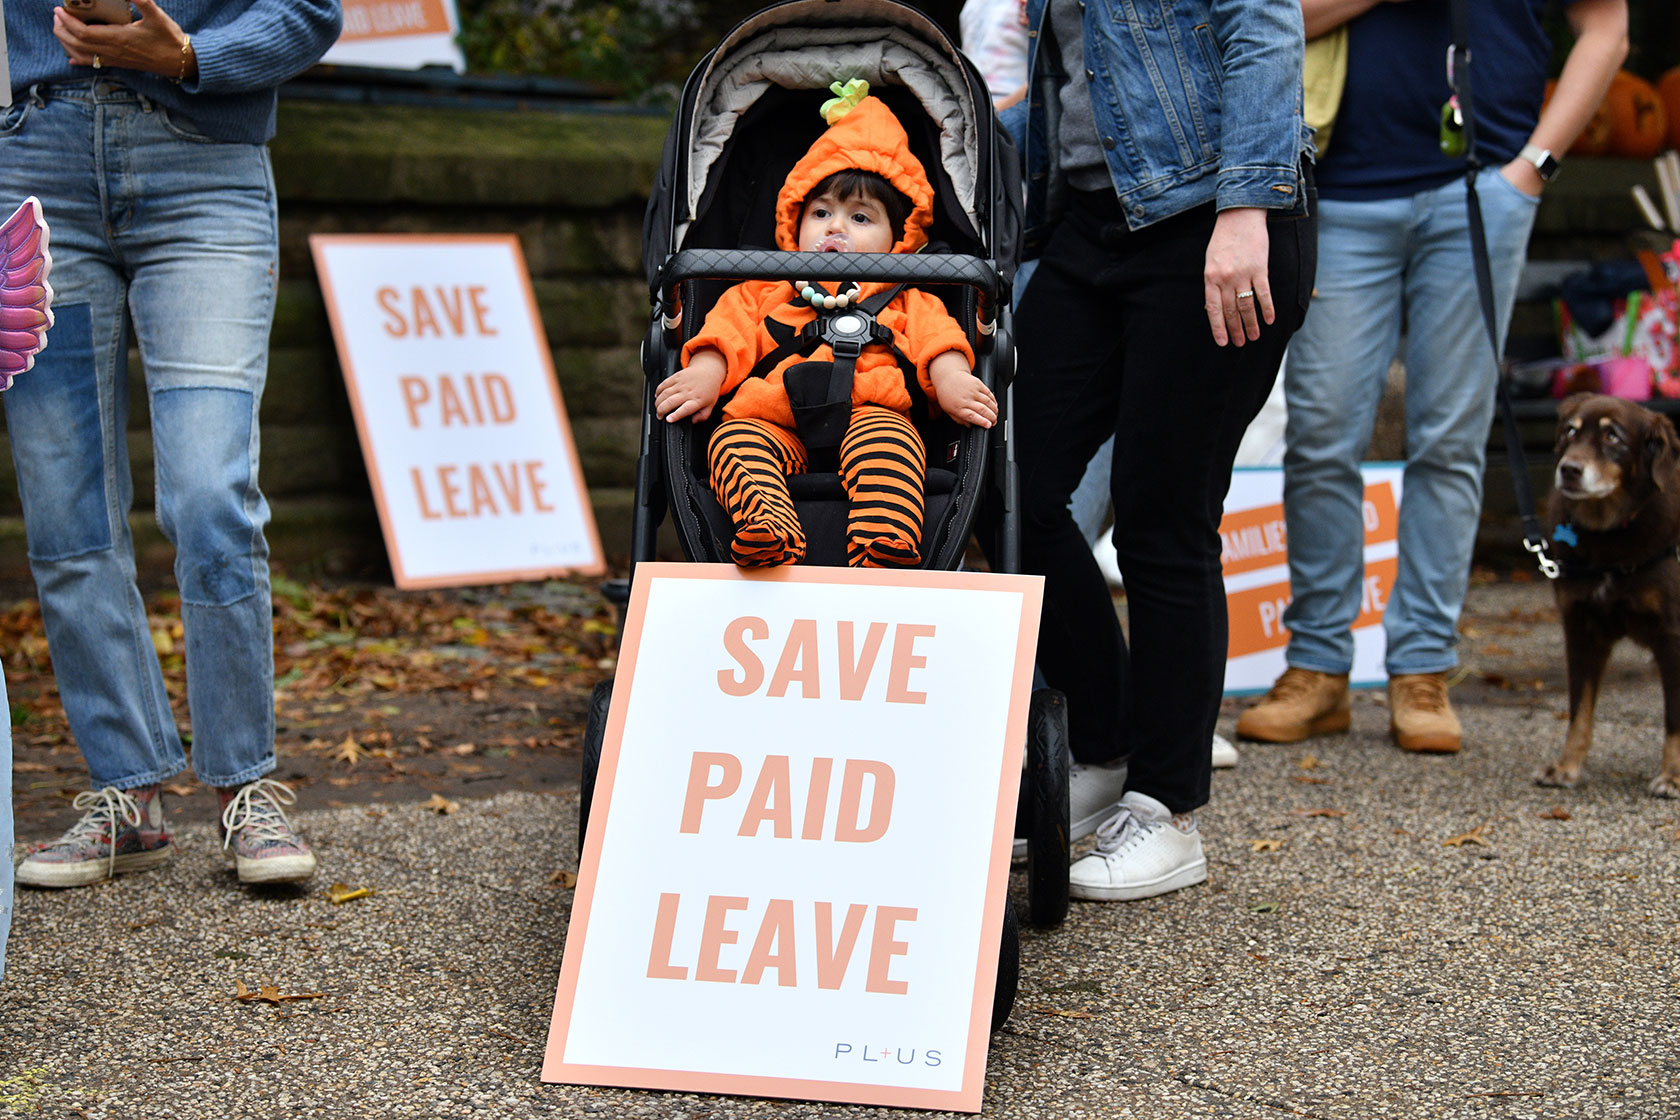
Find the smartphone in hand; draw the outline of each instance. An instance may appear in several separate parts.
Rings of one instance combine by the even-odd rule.
[[[96,24],[128,24],[133,22],[133,11],[127,0],[60,0],[65,10],[85,23]]]

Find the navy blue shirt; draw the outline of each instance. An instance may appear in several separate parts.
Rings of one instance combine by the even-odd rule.
[[[1464,159],[1442,155],[1439,146],[1441,108],[1451,94],[1445,65],[1452,37],[1449,0],[1409,0],[1403,3],[1381,3],[1350,22],[1347,79],[1329,150],[1318,165],[1317,182],[1321,197],[1351,200],[1403,197],[1443,185],[1464,175]],[[1552,47],[1540,21],[1549,0],[1469,0],[1469,31],[1478,157],[1483,166],[1498,166],[1514,158],[1533,132],[1543,99]]]

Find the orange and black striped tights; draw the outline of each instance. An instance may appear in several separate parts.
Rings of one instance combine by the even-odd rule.
[[[850,566],[913,567],[920,563],[918,548],[923,524],[926,451],[922,440],[908,417],[882,406],[856,406],[840,448],[840,475],[850,503],[847,533],[847,561]],[[796,434],[769,422],[753,418],[735,418],[720,423],[709,444],[712,487],[737,529],[730,551],[737,565],[756,567],[797,563],[805,556],[807,541],[788,491],[786,476],[807,471],[807,451]]]

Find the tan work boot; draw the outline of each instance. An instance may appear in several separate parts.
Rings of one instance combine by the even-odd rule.
[[[1462,727],[1448,700],[1445,672],[1420,674],[1399,674],[1389,678],[1388,689],[1392,733],[1398,745],[1405,750],[1423,753],[1457,753],[1462,747]]]
[[[1290,666],[1278,679],[1264,698],[1242,714],[1236,726],[1236,733],[1240,738],[1279,743],[1294,743],[1315,735],[1347,731],[1351,722],[1347,674],[1331,674]]]

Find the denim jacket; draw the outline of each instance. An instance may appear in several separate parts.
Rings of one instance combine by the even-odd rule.
[[[1084,50],[1096,124],[1118,198],[1131,228],[1139,228],[1213,200],[1220,209],[1249,206],[1296,211],[1305,205],[1301,158],[1312,151],[1310,133],[1302,119],[1303,26],[1299,0],[1088,0],[1084,5]],[[1066,183],[1055,165],[1061,65],[1046,22],[1049,0],[1028,0],[1030,95],[1002,116],[1025,156],[1027,197],[1024,257],[1034,257],[1065,206]]]

